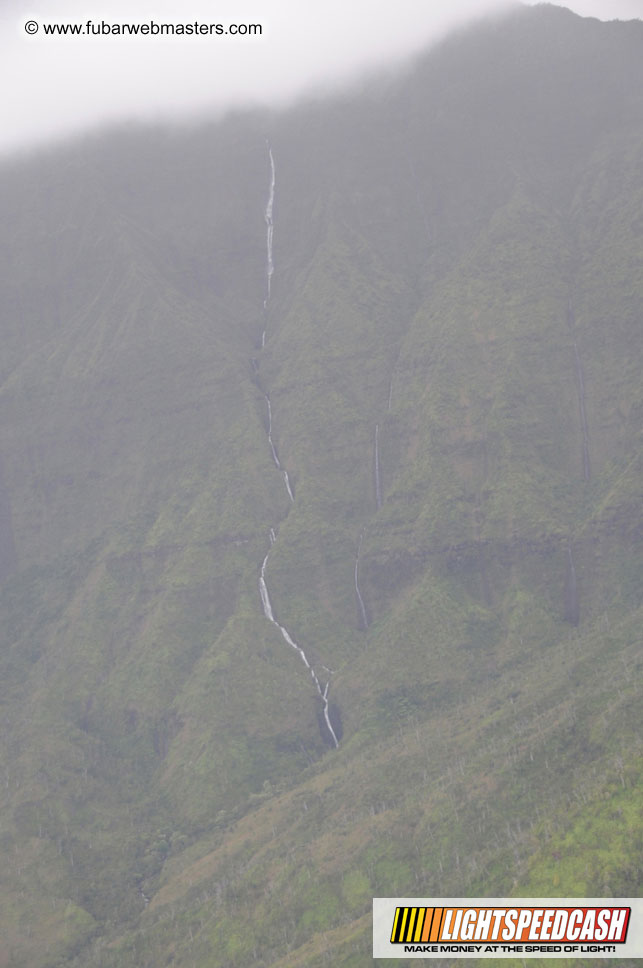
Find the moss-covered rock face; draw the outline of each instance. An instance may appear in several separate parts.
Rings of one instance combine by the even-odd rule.
[[[625,895],[641,893],[641,621],[643,617],[643,317],[643,26],[582,20],[556,7],[522,9],[454,37],[397,76],[363,91],[269,116],[241,115],[191,132],[119,131],[0,169],[3,236],[0,383],[0,690],[3,727],[0,797],[0,964],[48,968],[369,966],[372,896]],[[270,548],[265,577],[275,618],[301,646],[330,699],[326,708],[306,665],[262,609],[258,575]],[[267,304],[266,207],[270,179],[267,134],[275,162],[273,275]],[[268,444],[266,395],[272,411],[271,437],[296,497],[291,501]]]

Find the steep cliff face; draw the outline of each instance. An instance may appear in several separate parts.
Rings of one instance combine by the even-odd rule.
[[[640,873],[640,637],[643,549],[642,475],[643,29],[639,23],[605,25],[547,7],[522,10],[456,35],[393,80],[271,116],[240,115],[192,132],[116,131],[0,171],[3,242],[0,398],[0,698],[4,715],[0,905],[5,962],[28,965],[278,965],[370,965],[368,917],[372,895],[634,894]]]

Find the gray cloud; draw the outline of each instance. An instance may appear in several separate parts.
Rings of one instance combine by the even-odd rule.
[[[215,5],[208,0],[106,0],[98,2],[83,0],[8,0],[0,17],[0,83],[5,94],[0,112],[0,151],[62,136],[119,119],[190,116],[244,103],[284,103],[311,86],[345,80],[358,72],[416,51],[464,20],[507,6],[506,0],[399,0],[387,5],[364,0],[222,0]],[[44,23],[85,23],[91,19],[95,24],[138,23],[235,23],[262,24],[262,38],[211,37],[57,38],[44,36]],[[577,12],[606,19],[640,17],[643,13],[643,0],[572,0],[564,4]],[[39,33],[29,37],[23,28],[27,19],[40,23]]]

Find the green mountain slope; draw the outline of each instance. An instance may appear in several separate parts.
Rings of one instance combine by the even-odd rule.
[[[0,966],[359,966],[371,964],[370,912],[372,896],[635,896],[641,889],[642,448],[643,30],[640,24],[603,24],[548,7],[522,9],[455,35],[395,77],[277,115],[241,115],[189,132],[122,130],[3,167],[2,358],[0,362],[0,694],[4,722],[0,795]],[[340,742],[336,751],[310,670],[263,611],[259,582],[262,565],[275,619],[304,651],[330,701],[326,712]],[[275,162],[273,277],[267,298],[269,149]],[[295,496],[292,502],[270,448],[268,430]]]

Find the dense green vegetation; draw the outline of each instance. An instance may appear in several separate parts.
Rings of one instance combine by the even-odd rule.
[[[3,233],[0,398],[0,697],[3,724],[0,796],[0,968],[206,968],[246,966],[361,968],[370,963],[372,896],[629,896],[641,892],[641,692],[643,596],[643,339],[643,26],[582,20],[559,8],[525,8],[455,35],[397,76],[272,116],[243,114],[195,130],[125,129],[3,165],[0,175]],[[278,532],[266,573],[273,607],[319,671],[331,668],[331,701],[344,729],[339,751],[330,749],[320,726],[322,705],[302,662],[263,615],[257,583],[272,527]],[[269,181],[268,136],[276,163],[274,278],[266,318],[266,201]],[[292,505],[268,447],[265,391],[271,397],[274,442],[295,489]],[[362,629],[353,572],[361,537],[359,580],[370,627]],[[373,455],[377,425],[383,505],[376,508]]]

